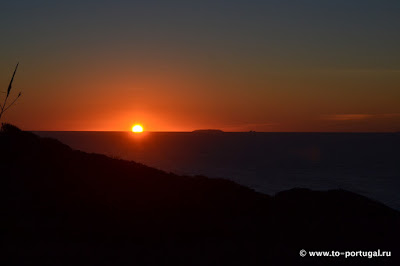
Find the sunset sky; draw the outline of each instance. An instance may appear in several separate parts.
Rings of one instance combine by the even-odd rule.
[[[13,97],[21,90],[22,96],[15,106],[2,116],[2,121],[10,122],[25,130],[130,130],[133,124],[140,123],[149,131],[187,131],[210,128],[234,131],[400,131],[400,0],[380,0],[313,0],[278,0],[126,1],[121,0],[107,1],[81,1],[2,0],[0,6],[0,91],[6,90],[16,63],[21,62],[14,82]]]

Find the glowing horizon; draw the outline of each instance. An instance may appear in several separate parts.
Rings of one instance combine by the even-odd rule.
[[[93,10],[93,5],[85,1],[36,3],[26,0],[5,2],[0,12],[0,29],[5,37],[0,46],[3,55],[0,64],[0,92],[6,89],[16,63],[21,62],[14,81],[15,91],[22,91],[22,97],[2,118],[2,122],[9,122],[25,130],[40,131],[129,131],[133,121],[144,121],[147,131],[192,131],[197,129],[212,128],[228,131],[297,132],[400,132],[400,53],[399,18],[400,2],[330,1],[316,1],[307,5],[298,2],[272,1],[206,1],[163,4],[157,0],[140,3],[133,1],[98,2]]]

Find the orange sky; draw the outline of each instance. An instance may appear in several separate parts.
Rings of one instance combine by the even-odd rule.
[[[15,93],[21,88],[24,97],[3,117],[27,130],[83,130],[120,131],[129,130],[133,124],[140,123],[149,131],[188,131],[205,128],[216,128],[228,131],[393,131],[399,130],[400,112],[398,103],[400,78],[397,74],[384,71],[366,72],[319,71],[265,72],[260,75],[249,76],[236,74],[215,77],[210,73],[199,74],[182,68],[166,69],[132,70],[112,73],[108,68],[94,68],[69,70],[65,78],[66,72],[54,71],[52,75],[37,75],[28,73],[32,66],[22,64],[15,80]],[[2,74],[2,84],[6,86],[8,78]]]

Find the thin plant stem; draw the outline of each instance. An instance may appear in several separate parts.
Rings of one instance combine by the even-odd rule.
[[[2,106],[0,105],[1,110],[0,113],[0,120],[5,111],[11,107],[21,95],[21,93],[19,93],[15,100],[9,105],[6,108],[6,104],[12,88],[12,84],[17,70],[18,68],[19,63],[17,63],[17,64],[14,71],[11,79],[6,93],[7,93]]]
[[[4,112],[10,108],[18,99],[22,94],[20,92],[19,94],[9,106],[8,104],[8,108],[7,106],[2,112]]]

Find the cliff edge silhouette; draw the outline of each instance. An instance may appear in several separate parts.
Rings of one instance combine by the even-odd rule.
[[[54,139],[42,138],[6,124],[0,133],[0,157],[1,193],[3,197],[3,246],[4,260],[9,260],[14,265],[341,265],[399,265],[400,213],[368,198],[344,190],[314,191],[306,189],[294,189],[271,196],[259,193],[230,181],[199,176],[191,177],[168,173],[137,163],[74,150]],[[308,251],[391,251],[391,257],[359,258],[330,257],[320,258],[298,255],[301,249]]]

